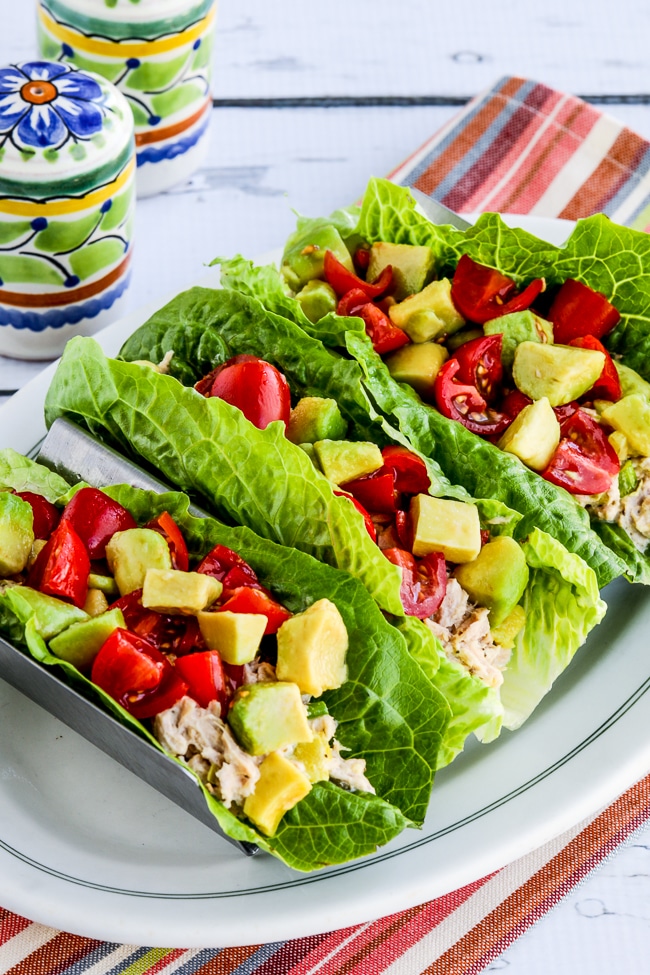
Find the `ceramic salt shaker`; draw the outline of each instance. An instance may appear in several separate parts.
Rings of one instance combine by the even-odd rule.
[[[211,115],[212,102],[210,93],[212,36],[216,15],[216,0],[38,0],[39,42],[42,55],[55,60],[65,60],[104,76],[121,90],[129,102],[135,121],[137,156],[137,191],[139,196],[148,196],[162,191],[186,179],[201,165],[207,150],[206,136]]]
[[[27,359],[50,359],[60,354],[67,340],[77,334],[91,335],[123,313],[124,294],[129,282],[135,197],[135,154],[133,117],[124,96],[105,79],[65,63],[35,60],[0,68],[0,354]]]

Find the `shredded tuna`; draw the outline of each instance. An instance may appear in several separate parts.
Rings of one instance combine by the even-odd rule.
[[[586,507],[589,512],[600,520],[620,525],[629,536],[636,548],[644,553],[650,541],[650,458],[633,458],[632,462],[637,479],[637,485],[634,491],[623,497],[620,494],[618,477],[614,477],[609,491],[595,499],[591,496],[578,496],[577,500]]]
[[[493,642],[490,629],[488,610],[482,607],[474,607],[469,601],[468,595],[454,578],[449,578],[444,601],[432,619],[425,621],[429,628],[440,641],[448,658],[458,661],[472,674],[478,677],[491,687],[498,687],[503,681],[503,673],[511,653]]]
[[[252,684],[260,682],[272,682],[277,680],[275,667],[269,663],[256,658],[249,663],[244,665],[244,674],[243,683],[248,684]]]
[[[253,792],[258,779],[260,759],[250,755],[239,747],[226,724],[221,720],[219,704],[211,702],[207,709],[201,707],[188,697],[184,697],[171,708],[158,714],[154,720],[154,734],[166,750],[187,761],[189,766],[205,781],[211,769],[216,769],[212,776],[216,781],[215,790],[227,808],[240,803]]]
[[[365,775],[365,759],[346,759],[341,756],[341,746],[335,738],[332,743],[332,755],[329,773],[331,779],[341,786],[351,791],[368,792],[375,794],[375,790]]]

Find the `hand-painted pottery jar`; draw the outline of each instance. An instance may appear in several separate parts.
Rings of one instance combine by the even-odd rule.
[[[216,0],[39,0],[39,48],[44,57],[72,62],[82,69],[97,72],[119,87],[129,102],[135,119],[138,195],[145,196],[160,192],[189,177],[200,165],[205,157],[212,102],[210,93],[212,37],[216,13]]]
[[[62,63],[37,60],[0,68],[0,354],[29,359],[55,358],[71,336],[92,334],[122,314],[122,299],[129,282],[135,191],[135,154],[133,117],[123,95],[101,77]]]

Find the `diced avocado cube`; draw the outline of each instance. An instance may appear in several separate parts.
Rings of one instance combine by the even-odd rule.
[[[311,741],[313,737],[298,684],[286,682],[262,682],[239,686],[228,714],[228,722],[241,747],[252,755],[262,755],[296,743]]]
[[[336,605],[328,599],[324,598],[317,601],[306,610],[285,621],[277,632],[277,660],[276,671],[279,680],[296,682],[302,694],[320,697],[324,691],[340,687],[347,678],[346,657],[348,646],[348,636],[345,624]]]
[[[304,765],[307,776],[312,783],[328,780],[332,754],[332,749],[325,734],[316,733],[312,742],[295,745],[294,758]]]
[[[433,552],[442,552],[447,560],[454,563],[470,562],[477,557],[481,549],[481,534],[480,521],[477,507],[473,504],[447,499],[435,498],[429,495],[419,494],[412,498],[410,508],[414,537],[412,552],[418,558]]]
[[[504,535],[495,537],[484,545],[475,559],[456,568],[454,575],[460,585],[469,594],[471,601],[488,609],[490,614],[490,624],[496,626],[502,624],[519,602],[528,585],[529,571],[521,546],[512,538]]]
[[[125,627],[125,621],[121,610],[117,607],[91,619],[73,624],[50,641],[49,646],[52,653],[56,656],[74,665],[82,672],[90,670],[95,658],[104,643],[115,629]]]
[[[295,296],[307,318],[314,323],[318,322],[329,313],[336,311],[338,300],[336,293],[332,287],[325,281],[315,279],[308,282]]]
[[[316,469],[321,472],[321,469],[317,454],[313,443],[301,443],[297,445],[307,454],[307,455]]]
[[[429,282],[433,276],[435,267],[435,259],[433,251],[427,246],[385,242],[376,242],[370,247],[369,261],[366,278],[370,282],[374,282],[380,275],[386,266],[390,265],[393,270],[393,284],[391,288],[391,294],[398,303],[410,295],[420,292]]]
[[[640,394],[636,393],[627,395],[603,411],[601,416],[604,421],[616,430],[621,432],[626,438],[631,455],[650,456],[650,403]]]
[[[619,431],[614,431],[608,435],[609,443],[615,451],[622,465],[627,461],[629,454],[627,439],[624,434]]]
[[[0,491],[0,577],[7,577],[22,572],[26,566],[34,540],[33,525],[33,510],[30,504],[9,491]]]
[[[89,618],[87,613],[82,609],[56,598],[39,592],[27,586],[17,585],[5,590],[5,596],[20,619],[25,621],[33,616],[37,631],[44,640],[48,641],[71,625]]]
[[[383,466],[383,459],[380,449],[376,444],[368,442],[336,441],[326,439],[313,443],[319,464],[326,478],[336,485],[341,485],[360,477],[374,472]]]
[[[464,328],[450,336],[445,338],[445,346],[451,355],[463,345],[478,338],[484,337],[484,331],[480,328]]]
[[[314,443],[321,440],[341,440],[345,438],[347,431],[347,423],[342,416],[337,403],[334,399],[309,396],[301,398],[291,412],[287,435],[288,439],[295,444]]]
[[[142,588],[147,570],[153,568],[168,570],[172,568],[171,557],[168,545],[163,535],[151,529],[137,528],[114,533],[106,548],[106,557],[121,596]]]
[[[498,443],[499,448],[516,456],[531,469],[538,471],[544,470],[558,447],[561,435],[560,425],[547,397],[542,397],[523,409],[504,433]]]
[[[284,814],[292,808],[311,791],[311,784],[308,778],[291,762],[283,756],[275,752],[266,757],[259,767],[260,775],[253,793],[245,799],[243,809],[245,815],[266,835],[270,836],[274,835]]]
[[[119,591],[116,582],[112,576],[91,572],[89,576],[88,583],[89,589],[95,589],[100,590],[108,596],[114,598],[119,597]]]
[[[423,399],[430,399],[432,395],[433,384],[438,373],[448,357],[448,353],[444,346],[435,342],[424,342],[406,345],[390,355],[385,361],[387,367],[391,375],[396,381],[406,383],[412,386]]]
[[[614,364],[616,368],[621,384],[622,393],[624,397],[630,394],[640,394],[650,402],[650,384],[646,381],[634,370],[627,366],[614,360]]]
[[[510,371],[513,364],[516,347],[523,342],[528,341],[546,344],[553,344],[553,327],[552,323],[543,319],[530,310],[526,310],[509,314],[488,321],[484,326],[484,335],[502,334],[503,338],[501,359],[504,367]]]
[[[207,574],[169,569],[148,568],[143,583],[142,606],[162,613],[175,614],[194,615],[205,609],[217,600],[223,591],[223,583]]]
[[[218,651],[224,662],[235,665],[242,665],[251,662],[258,652],[268,621],[266,615],[249,613],[235,613],[228,611],[202,612],[197,614],[200,630],[208,649]]]
[[[601,351],[568,346],[544,344],[526,341],[516,347],[513,366],[513,379],[518,389],[533,400],[546,396],[553,407],[565,404],[579,398],[591,388],[600,376],[605,363],[605,356]]]
[[[466,322],[457,310],[451,298],[451,283],[449,279],[444,278],[432,282],[419,292],[390,307],[389,314],[392,322],[409,336],[413,342],[420,343],[458,331]]]
[[[338,261],[354,274],[354,266],[349,252],[338,231],[331,225],[325,224],[305,231],[298,231],[289,238],[281,261],[281,271],[289,287],[296,292],[300,291],[310,280],[322,277],[325,252],[330,249]]]
[[[517,605],[507,617],[497,626],[491,626],[490,630],[493,642],[505,649],[512,649],[519,634],[525,625],[526,619],[525,611],[521,605]]]
[[[84,604],[83,609],[89,616],[94,617],[98,616],[105,612],[108,608],[109,604],[105,594],[99,589],[88,589],[87,595]]]

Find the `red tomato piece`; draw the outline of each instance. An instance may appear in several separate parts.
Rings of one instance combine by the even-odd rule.
[[[464,254],[459,261],[452,282],[451,296],[454,304],[466,320],[481,324],[498,317],[528,308],[545,287],[545,281],[541,278],[533,280],[524,290],[517,294],[517,286],[515,281],[496,270],[476,262]]]
[[[354,480],[345,484],[345,490],[351,494],[363,507],[367,511],[371,512],[392,513],[396,511],[398,502],[398,495],[395,488],[395,478],[391,469],[381,468],[379,470]]]
[[[484,336],[464,343],[454,354],[459,363],[459,367],[456,378],[458,382],[470,384],[475,387],[483,398],[489,403],[493,402],[500,391],[503,375],[503,369],[501,358],[503,335],[499,334]]]
[[[578,409],[561,423],[562,439],[548,466],[541,476],[575,494],[595,495],[609,490],[613,479],[620,472],[620,461],[601,426],[582,410]]]
[[[286,378],[272,364],[252,355],[238,355],[219,366],[195,385],[195,389],[207,398],[217,397],[240,409],[244,416],[259,429],[264,429],[273,421],[281,420],[287,428],[289,422],[291,407],[290,391]]]
[[[172,706],[187,693],[188,686],[176,673],[173,667],[160,651],[145,639],[125,629],[117,628],[108,638],[102,646],[94,661],[91,673],[91,681],[106,692],[131,714],[138,719],[146,719]]]
[[[344,317],[356,316],[359,308],[368,303],[368,298],[364,291],[358,288],[354,288],[344,294],[339,301],[337,307],[337,314]]]
[[[409,511],[399,510],[395,516],[395,528],[400,547],[411,553],[413,544],[413,530],[412,521]]]
[[[374,304],[367,303],[356,310],[355,314],[364,321],[366,332],[372,343],[374,350],[378,355],[382,356],[403,346],[410,343],[408,335],[401,329],[394,325],[389,316]]]
[[[192,616],[162,614],[142,606],[141,600],[142,590],[136,590],[120,598],[112,604],[110,608],[120,608],[123,614],[126,626],[129,630],[146,639],[160,651],[178,656],[206,648],[196,617]]]
[[[368,268],[370,260],[370,249],[367,247],[358,247],[353,254],[353,263],[358,272],[364,275]]]
[[[42,592],[72,603],[80,608],[84,605],[88,590],[88,579],[90,572],[90,560],[84,543],[69,522],[62,520],[52,534],[46,544],[37,557],[28,575],[27,585]]]
[[[443,553],[432,553],[417,561],[410,552],[396,548],[384,550],[384,555],[394,564],[402,569],[402,579],[400,591],[401,600],[406,614],[422,619],[431,617],[440,606],[446,593],[447,581],[446,562]]]
[[[177,673],[186,684],[188,688],[187,692],[202,708],[207,708],[210,703],[215,700],[220,704],[222,713],[225,714],[229,698],[229,690],[223,664],[219,652],[207,650],[202,652],[192,653],[177,660],[174,666]]]
[[[585,398],[590,400],[599,399],[618,401],[622,396],[621,382],[615,365],[610,355],[600,341],[592,335],[586,335],[571,340],[568,345],[602,352],[605,356],[605,363],[602,371],[594,386],[586,393]]]
[[[430,480],[425,463],[419,456],[406,448],[398,445],[390,445],[381,449],[385,467],[393,471],[397,491],[413,495],[428,492],[430,485]]]
[[[244,586],[255,588],[261,588],[256,573],[239,555],[232,550],[222,545],[217,545],[206,555],[197,567],[195,571],[212,576],[223,583],[224,591],[230,590]]]
[[[501,403],[501,409],[512,421],[527,406],[532,404],[533,400],[517,389],[514,389],[506,394]]]
[[[367,282],[348,270],[335,256],[332,251],[327,250],[324,257],[323,274],[326,281],[334,290],[339,298],[351,290],[357,289],[363,292],[367,301],[371,301],[385,293],[392,283],[393,274],[392,267],[389,265],[383,269],[377,280],[373,283]]]
[[[559,289],[546,317],[554,324],[554,341],[559,344],[570,344],[572,339],[589,335],[599,339],[612,330],[620,319],[620,314],[603,294],[574,279],[568,279]]]
[[[52,532],[56,527],[60,520],[61,514],[54,504],[41,495],[27,491],[16,492],[16,495],[31,505],[33,513],[33,529],[35,539],[45,540],[49,538]]]
[[[346,498],[354,506],[364,519],[365,527],[373,542],[377,542],[377,530],[368,511],[364,507],[357,499],[340,491],[334,491],[334,496]]]
[[[135,520],[125,508],[102,491],[92,487],[86,487],[77,491],[65,507],[60,520],[69,522],[86,546],[91,561],[105,558],[106,545],[116,532],[131,529],[137,527]]]
[[[268,620],[264,635],[275,634],[282,624],[292,616],[290,612],[264,592],[259,589],[254,589],[247,586],[243,586],[233,590],[228,599],[219,607],[219,611],[227,611],[237,613],[248,613],[265,615]]]
[[[169,513],[165,511],[146,524],[146,528],[156,531],[164,537],[169,547],[173,568],[182,571],[189,571],[189,554],[185,540],[179,527]]]
[[[504,431],[512,421],[508,415],[489,408],[485,400],[474,386],[457,382],[455,377],[459,369],[458,359],[450,358],[439,371],[434,383],[434,396],[437,407],[444,416],[458,421],[472,432],[484,436],[494,436]]]

